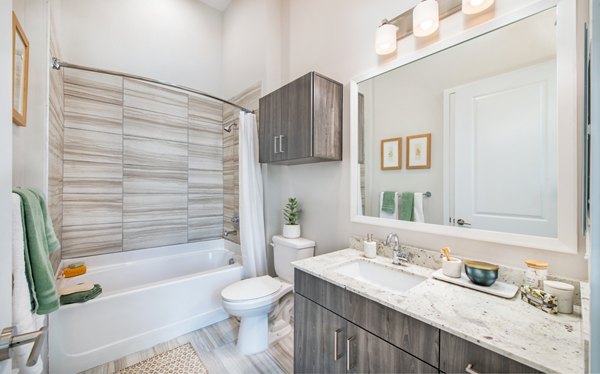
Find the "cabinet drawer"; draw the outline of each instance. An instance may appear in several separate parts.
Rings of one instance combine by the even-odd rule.
[[[295,269],[294,287],[295,292],[309,299],[341,316],[345,316],[344,309],[346,303],[345,298],[347,291],[340,287],[309,274]]]
[[[389,308],[380,304],[306,273],[295,270],[295,292],[304,296],[322,306],[332,311],[373,334],[376,335],[435,367],[439,366],[439,329]]]
[[[471,365],[471,370],[478,373],[539,373],[539,371],[510,359],[472,343],[445,332],[441,331],[440,359],[440,370],[447,373],[465,373],[468,365]]]

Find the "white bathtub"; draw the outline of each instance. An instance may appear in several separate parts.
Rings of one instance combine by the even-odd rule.
[[[58,280],[58,288],[83,282],[99,283],[104,292],[97,298],[82,304],[65,305],[49,316],[49,368],[51,374],[75,373],[144,349],[227,318],[228,314],[222,309],[220,293],[223,288],[243,278],[243,269],[239,262],[229,264],[240,248],[224,239],[205,242],[118,253],[63,261],[61,267],[73,262],[84,261],[88,267],[87,274],[72,278]]]

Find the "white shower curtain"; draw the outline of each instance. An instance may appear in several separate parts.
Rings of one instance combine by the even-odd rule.
[[[258,160],[258,135],[255,114],[241,112],[239,119],[239,207],[241,248],[244,268],[247,277],[254,277],[267,274],[266,247],[264,227],[263,196],[263,190],[261,170]]]

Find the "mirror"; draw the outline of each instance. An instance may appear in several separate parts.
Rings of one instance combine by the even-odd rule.
[[[559,122],[557,64],[564,63],[558,57],[557,9],[553,7],[527,16],[460,43],[356,83],[356,145],[355,195],[356,217],[374,217],[364,223],[384,222],[389,226],[401,228],[418,228],[424,231],[437,232],[431,225],[447,227],[444,232],[465,236],[464,232],[506,233],[504,238],[515,239],[525,236],[547,238],[544,247],[566,235],[560,212],[566,201],[576,208],[568,216],[577,217],[576,199],[558,192],[576,191],[576,176],[565,190],[560,166],[565,162],[564,154],[577,152],[569,143],[576,139],[559,126],[569,125]],[[559,251],[576,251],[576,244],[562,242]],[[494,235],[494,241],[501,241],[502,235]]]

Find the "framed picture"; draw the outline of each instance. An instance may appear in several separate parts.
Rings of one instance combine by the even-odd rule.
[[[381,170],[397,170],[401,169],[402,165],[402,138],[393,138],[389,139],[385,139],[381,140]]]
[[[13,117],[13,122],[20,126],[26,126],[27,110],[28,79],[29,57],[29,42],[21,25],[15,13],[13,11],[13,101],[12,109]]]
[[[407,164],[407,169],[429,169],[431,166],[431,134],[426,134],[416,135],[407,137],[407,148],[406,152]]]

